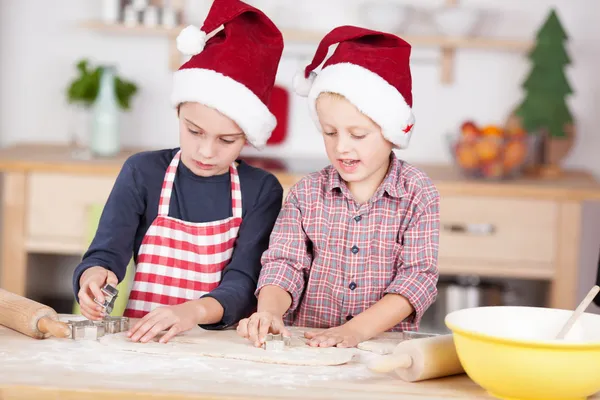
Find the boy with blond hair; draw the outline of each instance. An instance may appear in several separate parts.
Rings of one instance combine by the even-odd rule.
[[[322,134],[331,165],[305,177],[291,188],[272,233],[268,250],[262,255],[262,268],[257,289],[258,311],[240,322],[237,333],[259,346],[268,332],[289,334],[288,325],[327,329],[305,333],[311,346],[352,347],[385,331],[417,330],[423,314],[436,298],[438,276],[439,196],[437,189],[424,172],[396,157],[394,148],[407,149],[414,127],[409,60],[412,47],[395,35],[344,25],[335,29],[323,38],[311,63],[294,83],[299,94],[308,96],[310,112]],[[313,70],[325,60],[329,46],[339,44],[318,75]]]

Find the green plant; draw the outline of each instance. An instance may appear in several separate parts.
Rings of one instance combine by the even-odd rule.
[[[103,68],[103,66],[90,67],[88,60],[84,59],[78,62],[76,67],[80,75],[70,83],[67,88],[67,99],[70,104],[75,104],[79,103],[85,107],[90,107],[95,101],[98,94]],[[131,105],[131,99],[137,93],[138,89],[136,84],[116,76],[115,79],[115,88],[116,96],[119,106],[124,110],[129,110]]]
[[[526,91],[526,95],[523,101],[516,110],[516,114],[522,119],[524,128],[531,133],[542,129],[546,130],[551,138],[566,138],[565,126],[572,122],[573,118],[565,101],[565,97],[573,92],[564,73],[563,69],[571,62],[563,43],[568,37],[559,20],[555,10],[551,10],[550,14],[537,33],[535,46],[528,55],[533,67],[522,86]]]

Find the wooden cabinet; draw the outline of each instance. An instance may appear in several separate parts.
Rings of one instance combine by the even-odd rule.
[[[503,264],[518,264],[523,271],[528,271],[532,277],[551,277],[555,255],[553,250],[557,244],[557,236],[559,203],[551,200],[523,199],[517,198],[472,197],[464,196],[444,196],[441,200],[440,258],[465,265],[480,265],[482,272],[490,274],[495,269],[500,273]]]
[[[116,176],[107,176],[87,174],[75,175],[63,172],[56,173],[34,172],[28,176],[26,188],[26,248],[30,251],[72,254],[81,254],[85,241],[87,215],[90,207],[105,202],[113,186]]]
[[[525,179],[497,183],[465,180],[450,166],[419,166],[432,178],[441,194],[441,222],[439,264],[440,274],[473,274],[482,276],[548,280],[551,284],[547,305],[563,308],[574,308],[588,290],[585,268],[596,269],[595,264],[586,265],[584,253],[589,252],[596,261],[600,243],[600,235],[584,234],[585,217],[584,206],[600,204],[600,183],[584,172],[570,171],[562,178],[552,181]],[[2,263],[0,267],[0,287],[24,295],[27,282],[27,254],[32,253],[47,253],[80,255],[85,251],[86,215],[89,206],[105,203],[121,166],[127,157],[138,150],[129,150],[114,158],[87,161],[71,159],[67,148],[59,146],[21,145],[0,150],[0,169],[3,173],[2,208]],[[280,159],[282,166],[272,169],[286,191],[303,176],[326,165],[326,160],[316,160],[290,164]],[[302,170],[285,167],[293,164],[302,166]],[[600,227],[600,221],[591,222]]]

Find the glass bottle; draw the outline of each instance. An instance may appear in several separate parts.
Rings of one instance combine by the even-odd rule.
[[[95,155],[103,157],[109,157],[118,154],[120,150],[119,119],[119,107],[116,96],[115,78],[116,74],[114,66],[107,66],[103,68],[98,95],[93,105],[92,118],[91,150]]]

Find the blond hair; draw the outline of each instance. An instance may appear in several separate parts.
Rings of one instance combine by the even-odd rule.
[[[332,98],[336,100],[346,100],[346,97],[340,93],[328,91],[323,91],[325,92],[321,92],[317,98],[317,100],[322,96],[327,96]]]
[[[317,97],[317,102],[321,97],[321,96],[325,97],[329,97],[334,100],[345,100],[354,105],[347,97],[339,93],[335,92],[327,91],[322,91]],[[366,117],[370,120],[376,125],[379,126],[370,116],[364,113],[359,109],[355,106],[354,106],[357,110],[358,112]]]

